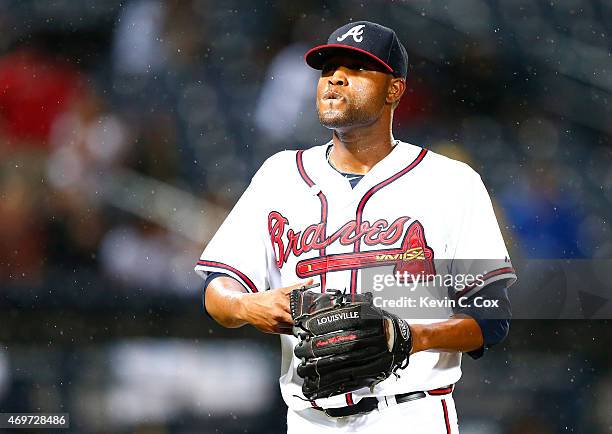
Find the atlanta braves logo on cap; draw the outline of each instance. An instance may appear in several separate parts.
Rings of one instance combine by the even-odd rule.
[[[362,25],[357,25],[348,30],[348,31],[339,37],[337,37],[337,41],[340,42],[347,38],[348,36],[352,36],[355,42],[361,42],[363,39],[363,34],[365,25],[361,24]]]
[[[358,21],[349,23],[336,29],[329,37],[326,44],[317,46],[309,50],[305,55],[306,63],[316,69],[322,70],[326,62],[338,54],[352,55],[361,57],[366,56],[382,65],[385,70],[397,77],[406,78],[408,67],[408,54],[393,30],[378,24],[367,21]]]

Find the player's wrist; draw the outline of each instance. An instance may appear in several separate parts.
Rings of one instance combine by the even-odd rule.
[[[254,294],[242,293],[237,295],[234,299],[234,308],[235,316],[236,320],[242,323],[242,324],[251,323],[250,318],[250,299]]]
[[[424,325],[418,324],[411,324],[410,327],[411,332],[412,346],[410,354],[412,354],[429,349],[429,345],[428,332],[427,334],[428,329]]]

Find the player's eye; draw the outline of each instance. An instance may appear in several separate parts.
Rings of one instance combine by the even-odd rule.
[[[350,64],[349,68],[356,71],[364,71],[368,69],[365,64],[359,63],[355,63],[351,65]]]
[[[354,63],[341,63],[342,66],[349,69],[353,71],[367,71],[371,69],[365,64],[361,62],[356,62]],[[321,72],[322,75],[329,75],[334,73],[341,65],[334,63],[330,63],[323,65]]]
[[[322,69],[322,73],[328,73],[335,70],[337,67],[336,65],[331,63],[326,63],[328,64],[323,65]]]

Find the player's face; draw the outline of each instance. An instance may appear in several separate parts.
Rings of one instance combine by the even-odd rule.
[[[364,56],[342,54],[330,58],[323,67],[317,89],[317,109],[321,125],[331,129],[339,129],[372,124],[380,118],[386,103],[387,93],[392,76],[379,63]]]

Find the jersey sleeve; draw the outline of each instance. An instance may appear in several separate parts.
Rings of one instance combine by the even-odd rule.
[[[459,221],[456,246],[450,268],[450,272],[455,278],[455,286],[456,296],[469,297],[484,287],[494,282],[503,281],[507,288],[516,281],[516,275],[508,254],[494,211],[490,197],[479,175],[470,168],[468,178],[464,187],[465,191],[465,198],[462,202],[464,208]]]
[[[264,176],[266,163],[260,169],[253,178],[250,184],[205,249],[196,264],[195,271],[205,279],[209,273],[224,273],[236,279],[250,292],[258,292],[269,288],[269,266],[275,262],[270,260],[272,254],[270,241],[266,236],[267,223],[265,219],[265,208],[266,192]]]
[[[503,341],[507,337],[510,325],[510,320],[512,316],[511,306],[504,280],[500,280],[486,286],[475,295],[469,298],[467,304],[453,308],[453,313],[455,316],[460,315],[468,316],[475,320],[480,328],[483,336],[483,347],[466,353],[475,360],[483,356],[487,350]],[[488,305],[482,304],[476,305],[476,297],[491,301]]]

